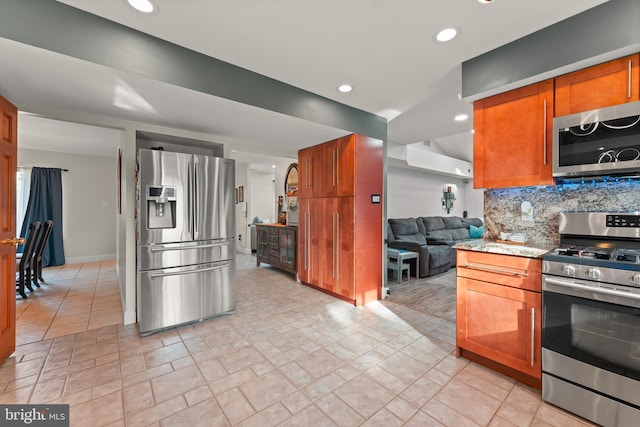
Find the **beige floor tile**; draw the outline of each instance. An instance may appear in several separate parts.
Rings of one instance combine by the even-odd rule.
[[[72,425],[143,426],[335,426],[519,426],[586,426],[592,424],[541,401],[539,391],[455,356],[455,323],[449,319],[446,304],[434,304],[434,312],[416,310],[388,300],[357,308],[323,293],[296,284],[292,276],[266,266],[255,268],[255,257],[239,254],[237,260],[237,313],[173,329],[141,338],[134,325],[123,326],[114,261],[69,265],[45,269],[46,283],[26,300],[17,300],[19,348],[0,368],[0,403],[68,403],[72,409]]]

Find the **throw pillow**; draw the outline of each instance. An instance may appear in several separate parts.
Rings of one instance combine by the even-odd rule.
[[[471,225],[470,226],[470,238],[482,238],[484,231],[484,225],[478,227]]]

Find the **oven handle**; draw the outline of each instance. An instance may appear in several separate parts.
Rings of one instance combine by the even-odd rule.
[[[548,277],[545,277],[544,280],[547,283],[574,289],[582,290],[590,292],[603,294],[620,297],[632,299],[640,301],[640,295],[634,294],[630,292],[619,291],[614,289],[609,289],[600,287],[596,287],[570,282]]]

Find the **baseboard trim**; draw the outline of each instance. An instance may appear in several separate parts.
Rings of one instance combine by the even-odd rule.
[[[112,260],[116,260],[116,253],[112,254],[108,254],[91,256],[81,257],[66,257],[65,262],[67,264],[73,264],[89,262],[103,261]]]

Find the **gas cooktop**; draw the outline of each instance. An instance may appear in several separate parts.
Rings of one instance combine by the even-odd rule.
[[[582,246],[572,245],[559,247],[550,252],[551,254],[561,256],[605,260],[620,262],[624,262],[640,264],[640,249],[628,248],[607,248],[588,246]]]

